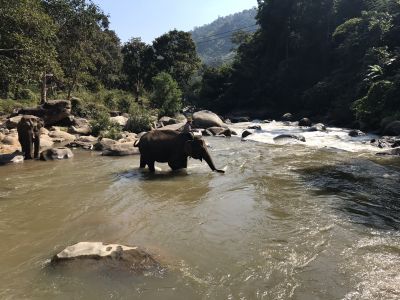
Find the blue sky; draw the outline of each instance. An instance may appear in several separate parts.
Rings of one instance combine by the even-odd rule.
[[[190,0],[93,0],[104,12],[110,16],[111,23],[110,28],[114,30],[120,38],[123,43],[134,37],[141,37],[143,41],[150,43],[157,37],[170,30],[175,29],[187,31],[191,30],[196,26],[200,26],[211,22],[220,16],[224,16],[256,6],[257,0],[202,0],[198,1]]]

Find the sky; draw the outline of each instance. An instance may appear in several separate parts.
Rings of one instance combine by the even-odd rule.
[[[224,16],[257,6],[257,0],[93,0],[105,13],[110,16],[110,29],[114,30],[120,38],[123,43],[134,37],[141,37],[143,42],[150,43],[156,38],[169,31],[174,29],[186,31],[190,31],[195,27],[210,23],[220,16]]]

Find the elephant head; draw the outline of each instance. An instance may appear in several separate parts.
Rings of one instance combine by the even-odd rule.
[[[204,159],[212,170],[217,172],[224,173],[225,171],[217,169],[216,168],[210,155],[207,149],[207,146],[204,140],[200,138],[195,137],[191,140],[189,140],[185,142],[184,146],[184,150],[186,155],[195,159],[199,159],[201,161]]]

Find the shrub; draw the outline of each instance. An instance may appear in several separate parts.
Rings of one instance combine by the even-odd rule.
[[[172,116],[180,110],[182,106],[181,97],[182,97],[182,93],[178,86],[178,84],[168,73],[162,72],[153,78],[153,92],[151,96],[151,104],[155,107],[159,108],[159,116]]]
[[[130,112],[129,111],[130,116],[127,122],[126,126],[126,130],[131,132],[138,133],[145,131],[149,131],[151,128],[151,115],[149,111],[145,110],[145,109],[135,105],[136,106],[132,106]]]
[[[92,129],[92,134],[95,136],[101,136],[113,139],[117,139],[122,138],[120,125],[116,123],[111,121],[108,113],[103,111],[99,111],[95,117],[90,122]]]
[[[21,100],[31,100],[37,101],[39,98],[39,96],[29,89],[26,88],[18,90],[15,94],[15,98]]]

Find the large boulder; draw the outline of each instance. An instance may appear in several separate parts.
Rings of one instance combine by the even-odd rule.
[[[20,121],[22,117],[22,115],[17,115],[19,116],[16,116],[8,118],[5,124],[6,128],[9,129],[13,129],[17,128],[17,125]]]
[[[50,126],[60,124],[68,126],[72,123],[73,119],[71,117],[71,102],[67,100],[50,100],[45,103],[35,108],[23,108],[17,111],[18,115],[33,115],[41,118],[44,120],[45,126]]]
[[[293,119],[293,115],[290,113],[286,113],[282,116],[281,120],[282,118],[282,121],[292,121]]]
[[[314,125],[307,130],[310,132],[314,132],[319,131],[323,132],[326,131],[326,127],[325,125],[321,123],[318,123]]]
[[[117,244],[105,244],[101,242],[81,242],[66,248],[51,259],[51,263],[54,265],[65,264],[75,264],[76,267],[81,268],[93,268],[97,269],[109,268],[131,272],[135,274],[143,274],[143,272],[153,271],[157,271],[161,269],[160,263],[148,253],[138,247],[134,247]]]
[[[87,135],[91,134],[92,130],[92,129],[88,120],[83,118],[74,118],[74,122],[72,126],[68,129],[68,133],[74,134]]]
[[[58,159],[59,160],[64,159],[68,159],[73,157],[73,153],[72,152],[69,148],[64,147],[60,147],[58,148],[54,148],[48,149],[40,153],[40,159],[46,161],[50,160],[54,160]]]
[[[176,119],[166,116],[159,118],[159,123],[163,126],[175,124],[179,123]]]
[[[54,143],[52,138],[45,134],[41,134],[40,137],[40,147],[41,149],[45,149],[53,147]]]
[[[199,128],[207,128],[216,126],[217,127],[226,127],[226,126],[223,122],[219,116],[212,112],[211,111],[203,110],[204,111],[199,111],[193,114],[193,126]]]
[[[204,133],[210,132],[213,135],[215,136],[222,135],[230,137],[232,134],[231,130],[229,128],[221,127],[210,127],[205,130],[208,130]]]
[[[299,120],[298,125],[304,127],[311,127],[312,125],[312,123],[310,119],[308,118],[303,118]]]
[[[390,123],[384,128],[383,135],[388,136],[400,136],[400,121],[394,121]]]
[[[137,147],[134,147],[134,142],[130,142],[132,143],[116,143],[111,145],[108,149],[104,150],[103,149],[102,155],[105,156],[122,156],[135,155],[140,153]]]
[[[114,117],[110,117],[110,121],[114,123],[116,123],[122,127],[125,127],[127,123],[128,120],[129,119],[123,116],[116,116]]]
[[[94,144],[94,148],[93,149],[97,151],[101,151],[108,150],[112,147],[111,146],[117,143],[116,141],[108,138],[102,138],[102,139],[98,141],[98,142]]]
[[[64,131],[62,131],[57,129],[49,132],[49,137],[51,137],[52,138],[54,142],[55,142],[74,141],[76,138],[75,136]]]

